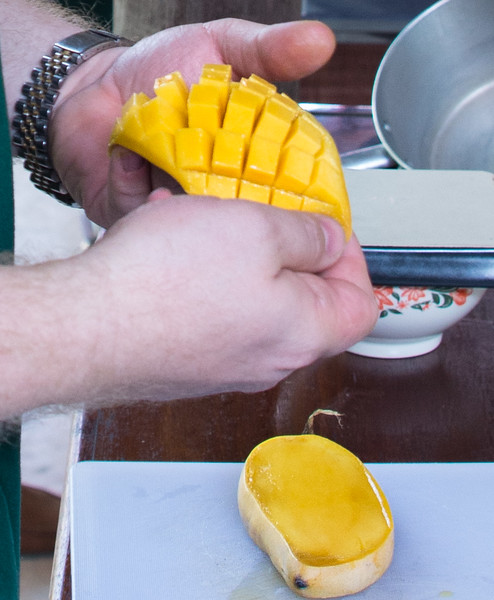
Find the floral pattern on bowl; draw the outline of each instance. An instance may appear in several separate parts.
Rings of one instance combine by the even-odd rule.
[[[478,304],[487,290],[482,288],[438,287],[374,286],[374,293],[380,314],[374,329],[366,338],[349,349],[352,353],[375,358],[405,358],[423,355],[436,349],[440,344],[445,330],[459,322],[463,318]]]
[[[380,312],[379,318],[383,318],[393,314],[400,315],[408,308],[423,311],[435,306],[442,309],[448,308],[454,305],[463,306],[466,302],[468,297],[473,293],[473,289],[469,288],[437,287],[439,288],[413,287],[402,287],[374,286],[374,292]]]

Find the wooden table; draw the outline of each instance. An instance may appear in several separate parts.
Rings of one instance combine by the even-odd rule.
[[[163,403],[143,403],[133,406],[84,413],[79,432],[78,460],[243,461],[254,445],[273,435],[302,433],[312,414],[312,430],[344,445],[365,460],[370,462],[494,461],[494,290],[489,290],[479,306],[467,317],[445,334],[443,342],[437,350],[424,356],[409,359],[387,360],[368,358],[346,353],[300,370],[271,390],[253,395],[235,393]],[[334,411],[341,416],[318,412],[319,408]]]
[[[273,435],[302,433],[312,415],[312,431],[329,437],[356,453],[362,460],[379,462],[494,461],[494,290],[490,290],[473,312],[445,334],[443,342],[437,350],[424,356],[410,359],[388,360],[366,358],[347,353],[320,362],[295,373],[272,390],[254,395],[234,393],[195,399],[132,406],[82,413],[75,430],[74,460],[183,461],[242,461],[256,444]],[[71,599],[67,517],[64,509],[62,513],[51,598]],[[343,146],[359,145],[374,134],[367,120],[364,126],[354,126],[349,122],[334,127]]]

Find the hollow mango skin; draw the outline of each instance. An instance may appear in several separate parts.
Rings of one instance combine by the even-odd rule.
[[[297,436],[281,436],[269,439],[254,448],[244,464],[238,487],[238,503],[240,515],[251,538],[267,554],[289,587],[299,595],[309,598],[334,598],[356,593],[364,589],[379,579],[391,563],[394,545],[394,524],[388,503],[379,486],[368,470],[355,455],[337,444],[320,436],[310,434]]]
[[[204,65],[199,82],[188,89],[180,73],[176,72],[156,79],[152,99],[143,93],[135,93],[125,104],[112,132],[109,146],[121,145],[139,154],[174,177],[188,194],[212,195],[223,198],[241,198],[285,208],[326,214],[340,223],[348,240],[352,228],[350,206],[338,150],[329,132],[311,115],[285,94],[278,93],[274,85],[255,75],[232,82],[230,65]]]

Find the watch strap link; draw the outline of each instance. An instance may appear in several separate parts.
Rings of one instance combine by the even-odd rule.
[[[31,173],[30,179],[37,188],[52,196],[64,204],[75,207],[79,206],[71,197],[63,185],[50,160],[48,149],[48,125],[55,101],[58,97],[60,88],[66,78],[81,64],[96,54],[111,47],[130,46],[134,43],[127,39],[102,30],[90,29],[70,36],[55,44],[49,56],[43,56],[39,67],[34,68],[31,74],[31,79],[22,86],[22,96],[15,105],[15,116],[13,120],[13,144],[17,151],[17,155],[24,159],[24,165]]]

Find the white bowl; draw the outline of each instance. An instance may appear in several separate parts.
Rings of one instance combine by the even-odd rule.
[[[436,288],[388,286],[374,286],[374,292],[380,311],[378,322],[370,335],[349,349],[352,353],[375,358],[404,358],[422,355],[432,351],[438,347],[441,342],[444,331],[461,320],[479,303],[486,291],[486,288]]]

